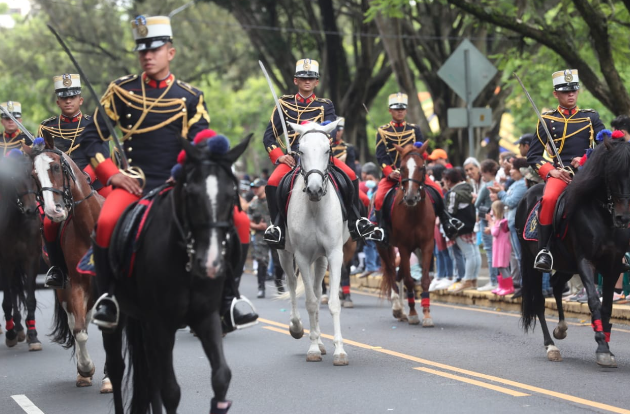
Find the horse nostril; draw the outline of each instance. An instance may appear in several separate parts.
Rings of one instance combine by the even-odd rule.
[[[55,211],[59,213],[61,213],[63,211],[63,207],[59,204],[56,204],[55,207]]]

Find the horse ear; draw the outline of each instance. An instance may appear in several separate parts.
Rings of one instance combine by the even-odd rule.
[[[45,148],[48,149],[55,149],[54,139],[50,136],[46,136],[45,138],[44,136],[45,144]]]
[[[301,125],[288,122],[287,121],[287,125],[289,125],[298,135],[302,135],[303,133],[307,131],[307,129],[306,127]]]
[[[608,135],[604,135],[603,142],[604,145],[609,152],[612,148],[612,140],[608,138]]]
[[[394,145],[394,147],[399,154],[402,154],[404,150],[404,148],[396,144],[392,144]]]
[[[199,154],[199,149],[194,146],[190,141],[186,139],[182,139],[182,142],[183,148],[186,154],[186,158],[187,160],[191,160],[194,162],[198,162],[202,159],[201,158]]]
[[[340,118],[336,120],[327,124],[323,127],[323,131],[329,134],[333,131],[334,131],[337,126],[343,119],[344,118]]]
[[[429,140],[425,141],[423,145],[420,147],[420,151],[421,153],[424,152],[428,152],[428,148]]]
[[[241,142],[224,155],[224,158],[230,161],[232,165],[243,153],[247,148],[251,140],[253,133],[248,134]]]
[[[22,146],[21,150],[30,157],[32,158],[33,156],[32,152],[32,148],[23,143]]]

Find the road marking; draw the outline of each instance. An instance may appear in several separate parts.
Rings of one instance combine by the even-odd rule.
[[[413,369],[447,378],[481,387],[500,392],[516,397],[521,397],[530,396],[530,394],[526,394],[521,392],[512,390],[507,388],[497,386],[480,381],[458,376],[441,371],[439,371],[424,367],[417,367]]]
[[[11,396],[20,407],[28,414],[44,414],[44,412],[39,409],[31,400],[24,395],[15,395]]]
[[[630,410],[581,398],[567,394],[562,393],[490,375],[455,367],[445,364],[424,359],[394,351],[350,340],[344,339],[344,344],[355,346],[365,349],[408,360],[424,365],[458,373],[469,376],[483,379],[505,385],[575,403],[598,409],[621,414],[630,414]],[[288,325],[267,319],[259,318],[258,321],[274,326],[262,326],[265,329],[289,335]],[[333,340],[333,336],[321,333],[321,337]],[[309,331],[305,329],[305,334]]]
[[[471,307],[452,305],[432,302],[431,305],[432,306],[442,307],[475,312],[483,313],[520,318],[520,315],[506,312],[495,311],[491,310],[475,308],[469,308]],[[383,298],[380,295],[368,292],[358,291],[352,288],[351,292],[355,294],[379,298]],[[571,322],[565,321],[570,325],[583,327],[586,326],[591,326],[590,323],[583,323]],[[630,333],[630,330],[618,328],[613,327],[612,330],[618,332]]]

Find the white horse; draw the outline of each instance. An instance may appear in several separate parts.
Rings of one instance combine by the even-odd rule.
[[[337,366],[348,365],[348,358],[343,346],[340,322],[340,300],[337,294],[340,284],[344,242],[349,239],[349,231],[343,218],[341,204],[328,175],[331,153],[331,143],[329,133],[335,129],[338,121],[323,126],[313,123],[303,125],[289,124],[299,135],[299,149],[301,174],[304,179],[296,179],[287,211],[287,229],[285,249],[278,251],[281,264],[286,274],[291,300],[290,334],[298,340],[305,334],[297,307],[296,296],[297,277],[294,267],[294,258],[303,279],[306,297],[306,307],[309,314],[311,343],[307,353],[307,362],[319,362],[326,351],[320,337],[319,310],[322,292],[322,281],[329,263],[330,265],[330,291],[333,292],[328,303],[329,309],[333,317],[335,349],[333,363]]]

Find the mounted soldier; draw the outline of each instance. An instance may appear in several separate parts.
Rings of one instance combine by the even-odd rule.
[[[374,200],[374,205],[378,226],[384,229],[385,225],[383,215],[381,211],[386,196],[389,191],[400,183],[400,156],[394,145],[402,147],[406,145],[421,142],[423,138],[420,129],[417,125],[406,122],[408,95],[398,92],[390,95],[388,99],[389,110],[393,121],[378,128],[376,136],[376,155],[378,162],[382,169],[382,178],[378,185]],[[439,185],[432,181],[429,176],[425,176],[425,182],[431,194],[431,200],[447,236],[453,239],[457,231],[463,227],[463,223],[449,214],[444,207],[442,190]],[[384,232],[381,239],[369,237],[373,240],[387,243],[387,238]]]
[[[181,137],[191,140],[200,132],[208,128],[209,118],[201,91],[178,79],[170,71],[170,62],[175,56],[170,19],[164,16],[145,17],[139,16],[131,22],[132,28],[140,63],[144,72],[140,75],[129,75],[112,82],[101,100],[106,114],[96,112],[83,133],[82,146],[101,182],[111,184],[114,189],[105,201],[98,220],[94,248],[94,254],[99,291],[107,293],[99,301],[92,321],[103,329],[114,329],[117,323],[118,305],[113,296],[113,275],[109,263],[109,250],[112,234],[119,218],[127,207],[143,195],[161,186],[168,180],[182,148]],[[107,158],[102,152],[102,143],[111,139],[104,121],[104,115],[116,122],[123,133],[122,142],[129,167],[141,170],[141,175],[119,170],[111,158]],[[258,317],[254,312],[245,314],[234,308],[234,319],[236,326],[252,322]],[[235,296],[231,289],[232,283],[225,283],[224,296]],[[229,308],[221,310],[224,321],[230,319]],[[228,305],[232,301],[224,300]]]
[[[12,119],[11,119],[2,112],[0,119],[3,127],[2,140],[0,143],[0,151],[2,151],[1,155],[3,156],[13,149],[20,148],[23,143],[30,143],[28,136],[21,131]],[[12,114],[16,119],[20,120],[22,116],[22,112],[21,103],[14,101],[9,101],[0,104],[6,110]]]
[[[296,71],[294,77],[294,83],[298,88],[298,93],[294,95],[283,95],[279,100],[285,122],[300,124],[306,121],[321,123],[338,119],[332,101],[322,98],[318,98],[313,92],[319,81],[319,65],[317,61],[310,59],[301,59],[296,64]],[[277,165],[269,180],[265,189],[270,213],[273,222],[265,232],[264,238],[273,248],[284,249],[285,237],[285,224],[278,208],[276,197],[277,188],[282,178],[296,166],[296,160],[292,154],[284,154],[283,149],[285,145],[280,138],[283,130],[280,115],[275,107],[264,135],[263,140],[266,149],[273,164]],[[348,226],[353,239],[365,237],[372,233],[380,231],[366,218],[358,216],[358,208],[360,201],[358,180],[354,171],[337,158],[333,157],[334,165],[345,173],[353,183],[354,198],[355,206],[347,206],[348,218]],[[287,125],[289,133],[288,138],[292,151],[297,151],[299,146],[297,140],[298,134]]]
[[[65,74],[53,77],[55,92],[57,97],[56,104],[61,109],[61,114],[47,119],[41,122],[37,136],[42,137],[48,142],[54,143],[54,147],[70,156],[77,166],[89,176],[93,186],[101,195],[105,196],[111,191],[111,187],[104,187],[96,178],[94,171],[81,147],[82,133],[87,123],[91,120],[90,116],[82,113],[81,108],[83,101],[80,76],[76,74]],[[67,276],[63,270],[65,261],[59,242],[61,224],[52,221],[46,216],[43,221],[43,235],[46,246],[46,250],[51,266],[46,276],[45,286],[56,289],[64,289]],[[102,153],[109,154],[107,143],[103,143]]]
[[[553,260],[549,247],[552,234],[552,223],[555,206],[559,196],[571,181],[573,176],[580,164],[580,160],[587,150],[594,147],[596,134],[605,128],[597,112],[591,109],[578,109],[577,102],[579,91],[579,82],[578,71],[573,68],[552,73],[554,96],[558,100],[558,105],[555,110],[543,113],[542,117],[551,136],[548,136],[544,126],[539,119],[536,136],[531,142],[527,157],[528,163],[546,183],[541,203],[539,215],[539,252],[536,257],[534,267],[543,272],[550,272],[553,267]],[[549,139],[553,139],[555,146],[549,145]],[[545,158],[546,151],[549,158]]]

